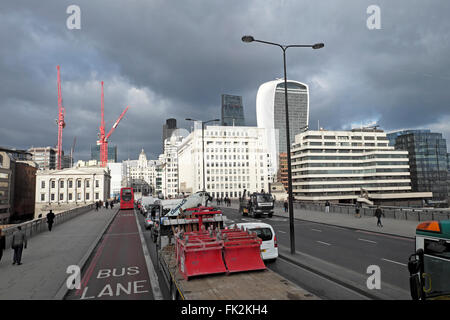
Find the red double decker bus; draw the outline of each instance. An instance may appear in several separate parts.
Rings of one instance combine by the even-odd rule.
[[[134,209],[134,195],[133,188],[121,188],[120,193],[120,208],[121,210]]]

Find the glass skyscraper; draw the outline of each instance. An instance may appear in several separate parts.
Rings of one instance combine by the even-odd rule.
[[[108,162],[111,163],[116,163],[117,161],[117,146],[109,146],[108,144]],[[91,160],[95,160],[100,161],[100,145],[96,145],[92,146],[91,144]]]
[[[221,124],[223,126],[245,126],[244,112],[243,109],[242,98],[241,96],[237,96],[225,94],[221,95],[222,104],[221,115],[222,115]]]
[[[448,179],[447,156],[447,144],[441,133],[434,133],[429,130],[403,130],[405,131],[393,132],[388,134],[389,141],[395,141],[394,145],[396,149],[408,151],[409,162],[410,166],[412,191],[423,192],[433,192],[433,198],[430,204],[437,206],[448,206]]]

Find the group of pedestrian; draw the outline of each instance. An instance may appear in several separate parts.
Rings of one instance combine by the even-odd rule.
[[[223,203],[224,204],[228,207],[231,206],[231,199],[228,197],[224,197],[226,198],[220,197],[222,198],[216,198],[216,204],[219,205]]]
[[[114,202],[113,200],[109,201],[105,201],[105,203],[102,202],[104,201],[98,200],[100,201],[96,201],[95,206],[96,204],[96,209],[94,210],[98,211],[98,209],[103,207],[103,204],[107,210],[109,206],[112,210],[114,207]]]

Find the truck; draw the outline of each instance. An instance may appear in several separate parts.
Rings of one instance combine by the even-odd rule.
[[[248,231],[224,228],[222,216],[214,208],[208,208],[218,214],[202,219],[202,223],[216,224],[214,236],[212,227],[204,228],[198,226],[197,230],[209,230],[211,238],[203,244],[195,242],[197,238],[202,239],[207,238],[207,231],[191,232],[186,232],[184,241],[179,234],[174,243],[167,236],[159,235],[157,244],[158,260],[158,266],[169,291],[172,300],[318,300],[316,296],[305,290],[266,267],[262,259],[260,251],[260,239],[256,247],[248,242],[251,237],[257,238],[257,234],[244,235]],[[237,247],[235,243],[227,247],[228,242],[241,241],[241,255],[235,255]],[[190,243],[193,247],[190,258],[183,249],[183,242],[186,246]],[[229,239],[223,236],[222,241],[210,242],[221,232],[229,235]],[[231,250],[234,254],[226,260],[227,254],[225,248]],[[210,274],[200,273],[199,269],[204,269],[212,270]],[[186,276],[189,269],[194,271],[195,276]],[[214,243],[223,243],[223,248],[214,246]],[[243,259],[239,263],[233,264],[236,259]],[[232,239],[233,232],[240,236]],[[231,270],[238,265],[238,269]],[[223,265],[221,259],[225,260]]]
[[[250,215],[255,218],[266,214],[269,218],[272,217],[274,210],[274,200],[273,196],[269,193],[262,192],[258,193],[253,193],[249,195],[248,200],[246,196],[247,190],[244,189],[242,196],[239,199],[239,211],[245,216]]]
[[[416,228],[415,244],[416,248],[415,252],[409,256],[408,267],[410,275],[410,292],[413,300],[450,300],[450,220],[434,220],[420,223]]]

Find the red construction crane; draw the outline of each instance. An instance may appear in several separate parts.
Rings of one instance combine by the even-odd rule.
[[[61,171],[62,155],[62,137],[63,129],[65,126],[64,118],[65,112],[65,108],[63,107],[62,92],[61,88],[60,71],[60,67],[58,64],[57,69],[57,78],[58,100],[58,118],[57,122],[58,126],[58,135],[57,156],[57,169]]]
[[[100,159],[101,167],[106,167],[108,159],[108,139],[124,116],[127,111],[129,107],[128,105],[116,121],[109,132],[105,135],[104,109],[104,104],[103,81],[101,83],[101,123],[99,136],[99,140],[97,141],[97,145],[100,145]]]

